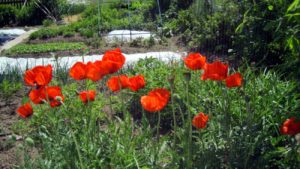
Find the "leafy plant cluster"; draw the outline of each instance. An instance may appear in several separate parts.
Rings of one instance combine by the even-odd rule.
[[[132,65],[121,72],[130,75],[143,74],[146,80],[146,87],[137,93],[133,93],[125,90],[117,94],[109,93],[106,87],[106,77],[96,84],[91,81],[75,82],[67,80],[69,76],[65,76],[67,84],[62,83],[59,79],[52,82],[52,85],[59,85],[63,87],[63,92],[66,97],[63,106],[51,109],[46,105],[37,105],[28,126],[24,123],[20,122],[17,127],[28,133],[24,142],[24,156],[29,159],[19,168],[145,168],[186,168],[186,155],[187,149],[192,150],[192,168],[298,168],[300,161],[300,157],[297,151],[299,147],[293,138],[280,135],[279,128],[284,120],[292,116],[300,117],[296,113],[299,107],[297,96],[294,91],[296,85],[292,82],[282,80],[278,73],[270,71],[256,70],[252,67],[246,66],[242,70],[245,82],[242,88],[228,89],[220,82],[200,80],[201,71],[192,71],[190,77],[186,77],[187,71],[182,62],[172,61],[168,64],[151,58],[140,60],[136,65]],[[139,103],[139,95],[145,95],[151,88],[162,87],[172,90],[172,98],[166,108],[157,113],[150,113],[143,110]],[[186,145],[187,134],[185,130],[188,119],[188,111],[195,115],[201,110],[210,116],[206,129],[192,130],[193,139],[191,148]],[[98,90],[96,100],[87,104],[82,103],[75,91],[84,89]],[[28,152],[33,145],[41,148],[40,154],[31,161]],[[161,116],[161,135],[159,139],[155,138],[156,126],[159,112]],[[172,113],[175,112],[178,128],[174,130]],[[228,120],[230,121],[229,125],[224,123]],[[224,119],[228,114],[230,119]],[[109,111],[111,105],[113,112]]]
[[[87,38],[93,37],[97,32],[102,33],[110,31],[116,29],[124,29],[153,30],[156,28],[154,24],[155,17],[150,12],[154,6],[155,2],[151,0],[143,1],[138,0],[136,1],[132,1],[128,6],[127,2],[122,1],[118,1],[107,3],[104,2],[99,4],[95,2],[90,5],[86,8],[82,14],[82,19],[79,21],[66,26],[60,26],[52,28],[44,28],[34,33],[30,37],[30,39],[41,39],[54,37],[59,36],[65,33],[74,35],[75,33]]]
[[[9,66],[9,64],[5,65],[7,66],[0,68],[3,70],[0,74],[0,97],[8,97],[12,95],[20,89],[22,88],[22,77],[21,72],[18,68]]]
[[[17,45],[6,51],[5,52],[6,54],[11,55],[21,54],[34,53],[40,53],[51,52],[60,51],[75,50],[79,50],[87,47],[84,43],[80,42],[56,42],[58,43],[53,43],[35,44],[21,44]]]
[[[299,8],[300,4],[299,0],[271,0],[254,1],[250,0],[236,1],[202,0],[197,0],[189,5],[185,8],[178,8],[178,2],[170,3],[168,8],[164,11],[164,34],[167,36],[177,35],[181,36],[181,40],[192,50],[209,52],[215,54],[219,54],[235,56],[236,59],[243,57],[259,65],[275,65],[280,64],[279,68],[289,75],[299,79],[299,71],[296,67],[299,63]]]
[[[12,5],[1,5],[0,20],[0,26],[11,25],[36,25],[41,24],[44,19],[52,19],[57,18],[55,19],[59,20],[61,15],[60,11],[62,6],[66,6],[68,5],[63,5],[61,4],[66,4],[64,0],[54,0],[50,1],[44,0],[31,0],[26,3],[26,5],[19,9]]]

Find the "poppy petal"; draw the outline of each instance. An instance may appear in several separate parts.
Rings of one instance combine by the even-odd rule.
[[[30,103],[29,102],[19,107],[16,111],[22,118],[26,118],[32,115],[33,113],[33,109]]]

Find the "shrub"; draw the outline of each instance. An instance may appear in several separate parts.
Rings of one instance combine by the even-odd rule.
[[[65,31],[64,33],[63,31],[63,36],[66,37],[73,37],[75,34],[75,32],[69,31]]]
[[[94,35],[94,31],[90,29],[83,28],[79,30],[80,35],[87,38],[92,38]]]
[[[16,16],[17,12],[16,8],[10,5],[0,5],[0,26],[3,26],[13,24],[16,22]]]
[[[52,25],[53,24],[53,20],[48,19],[44,19],[46,20],[43,20],[43,25],[44,27],[48,27]]]

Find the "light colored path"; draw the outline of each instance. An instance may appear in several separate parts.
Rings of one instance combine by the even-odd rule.
[[[0,57],[0,72],[2,72],[10,68],[16,68],[16,67],[22,71],[26,70],[26,68],[31,68],[38,65],[45,65],[50,64],[54,66],[55,68],[56,64],[54,58],[16,58]],[[184,56],[186,55],[186,52],[181,53],[175,52],[149,52],[147,53],[125,54],[124,55],[126,59],[126,64],[132,64],[137,62],[138,60],[146,58],[156,58],[161,60],[167,62],[174,60],[179,60]],[[69,68],[75,63],[78,61],[82,61],[82,57],[80,56],[76,56],[72,57],[63,57],[59,58],[58,62],[61,67],[64,67]],[[93,55],[89,56],[85,56],[84,59],[85,63],[92,61],[101,60],[103,56],[104,55]]]
[[[35,29],[32,29],[28,31],[27,32],[22,34],[16,38],[12,40],[5,43],[4,44],[1,48],[0,46],[0,54],[3,50],[7,50],[18,44],[22,42],[30,36],[30,34],[38,30],[38,28],[33,28]]]

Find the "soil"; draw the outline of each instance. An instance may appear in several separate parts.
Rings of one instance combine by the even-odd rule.
[[[17,146],[23,138],[20,136],[16,136],[17,141],[12,142],[10,138],[13,134],[13,126],[19,119],[18,115],[15,112],[16,108],[21,105],[21,101],[26,92],[25,93],[25,89],[21,89],[10,97],[5,97],[0,94],[0,169],[10,169],[17,165],[20,161],[20,158],[18,158],[18,150]]]

